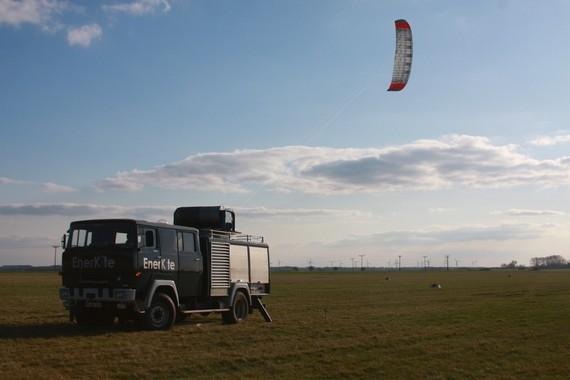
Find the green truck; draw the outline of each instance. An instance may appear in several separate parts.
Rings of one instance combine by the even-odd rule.
[[[105,219],[74,221],[62,241],[62,286],[58,293],[72,320],[82,326],[109,325],[116,321],[138,321],[145,329],[158,330],[168,329],[175,323],[194,313],[220,312],[224,323],[239,323],[255,310],[259,310],[266,321],[271,322],[271,317],[261,299],[271,293],[269,248],[263,237],[243,234],[235,231],[235,212],[219,206],[177,208],[174,214],[174,224],[156,223],[132,219]]]

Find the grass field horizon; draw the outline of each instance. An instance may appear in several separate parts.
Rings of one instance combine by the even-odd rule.
[[[490,378],[514,379],[527,378],[569,378],[570,366],[567,356],[570,351],[570,271],[461,271],[439,272],[313,272],[272,274],[272,295],[264,299],[275,322],[266,324],[257,312],[243,324],[222,326],[220,316],[198,317],[176,325],[172,330],[161,332],[139,331],[132,324],[100,330],[82,330],[70,323],[57,295],[60,279],[55,273],[0,273],[0,351],[2,356],[0,371],[7,378],[230,378],[439,378],[443,379]],[[431,289],[432,282],[442,284],[442,289]]]

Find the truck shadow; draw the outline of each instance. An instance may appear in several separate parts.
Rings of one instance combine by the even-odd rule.
[[[23,339],[46,338],[73,336],[92,336],[103,335],[115,332],[141,331],[134,324],[116,325],[105,327],[82,328],[70,323],[53,323],[49,324],[38,324],[16,325],[0,325],[0,340],[13,339]]]
[[[80,327],[75,324],[67,322],[59,323],[30,324],[22,325],[4,325],[0,324],[0,340],[19,339],[52,338],[60,337],[83,336],[94,336],[107,335],[119,332],[141,332],[145,331],[135,323],[116,324],[106,327]],[[177,323],[173,328],[210,325],[220,324],[220,321],[211,319],[201,319],[196,320],[188,320]]]

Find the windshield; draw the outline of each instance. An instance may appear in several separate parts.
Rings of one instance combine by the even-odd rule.
[[[110,247],[114,246],[123,247],[136,247],[137,237],[135,223],[118,222],[108,223],[110,222],[100,223],[93,222],[91,223],[74,224],[70,230],[68,244],[67,248],[86,247]]]

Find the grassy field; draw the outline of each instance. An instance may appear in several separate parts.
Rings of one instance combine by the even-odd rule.
[[[91,331],[83,331],[70,324],[57,295],[60,278],[54,273],[0,273],[0,378],[11,378],[225,378],[433,378],[437,379],[496,378],[503,379],[570,378],[570,271],[510,272],[341,273],[273,273],[273,294],[265,300],[275,322],[266,324],[258,313],[253,314],[244,324],[223,326],[218,315],[193,319],[175,326],[170,332],[137,331],[133,326]],[[442,289],[429,288],[435,282],[442,284]]]

